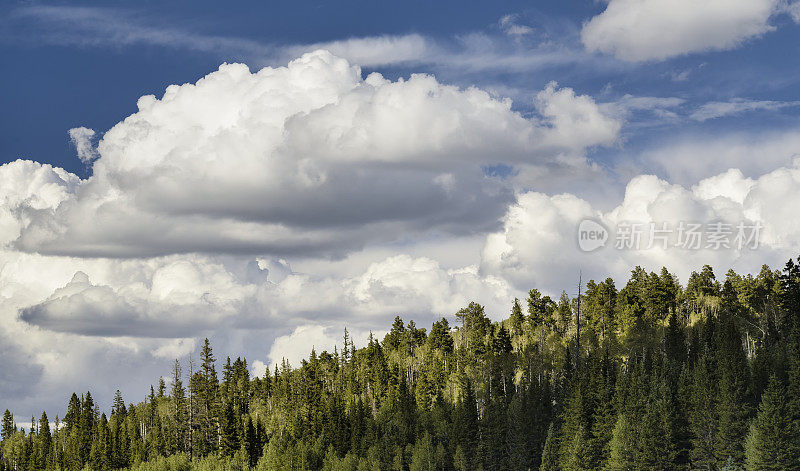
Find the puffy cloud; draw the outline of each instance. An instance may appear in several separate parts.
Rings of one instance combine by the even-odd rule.
[[[593,146],[613,143],[616,138],[621,126],[621,121],[610,118],[600,110],[592,98],[585,95],[577,96],[572,89],[557,89],[557,83],[551,82],[544,90],[537,94],[535,102],[537,109],[545,119],[543,125],[548,125],[548,131],[539,136],[539,140],[546,146],[556,151],[562,151],[566,149],[574,151]]]
[[[480,276],[477,266],[446,269],[430,258],[397,255],[371,263],[363,272],[350,276],[319,276],[294,272],[279,261],[263,262],[277,272],[254,277],[250,273],[253,264],[243,260],[221,263],[214,257],[183,255],[154,259],[121,261],[105,259],[86,264],[65,283],[47,294],[44,287],[39,290],[40,301],[21,304],[19,318],[22,322],[55,332],[104,337],[177,338],[197,338],[225,329],[280,329],[305,320],[311,322],[341,322],[346,319],[350,326],[372,326],[387,322],[396,314],[402,313],[424,320],[450,315],[473,299],[486,304],[496,312],[503,312],[511,293],[507,284],[499,278]],[[24,262],[33,272],[48,264],[80,266],[72,260],[53,261],[52,257],[23,255]],[[8,262],[8,270],[0,271],[0,288],[13,281],[36,286],[36,282],[25,280],[24,274],[18,274],[12,270],[20,261]],[[54,279],[64,276],[63,269],[56,269]],[[87,272],[93,273],[100,281],[92,282]],[[167,346],[165,352],[178,347]]]
[[[482,277],[478,272],[478,266],[472,266],[448,270],[442,269],[436,261],[423,257],[415,258],[405,255],[398,255],[373,264],[360,276],[346,282],[350,296],[361,304],[366,312],[381,310],[388,313],[399,312],[421,315],[448,315],[455,312],[473,299],[490,306],[490,310],[496,312],[501,305],[504,311],[506,301],[510,295],[510,290],[504,280],[494,277]]]
[[[777,0],[713,0],[698,2],[691,0],[610,0],[605,10],[584,24],[581,34],[582,42],[588,50],[612,54],[621,59],[631,61],[661,60],[671,57],[699,51],[732,49],[747,39],[757,37],[773,29],[768,21],[782,3]]]
[[[308,357],[310,350],[315,349],[319,352],[327,349],[332,351],[334,346],[338,343],[339,339],[338,334],[335,336],[326,332],[325,326],[309,324],[299,326],[293,330],[290,334],[279,337],[274,341],[267,355],[272,366],[279,365],[285,360],[291,365],[295,367],[300,366],[302,360]],[[263,368],[264,363],[259,361],[259,369]]]
[[[304,359],[308,358],[312,348],[318,354],[323,351],[333,352],[335,348],[343,349],[344,330],[337,330],[318,324],[305,324],[296,327],[293,331],[285,335],[277,337],[272,344],[267,356],[269,365],[259,360],[253,361],[252,372],[262,377],[268,368],[273,369],[277,366],[280,367],[285,360],[291,367],[299,367]],[[358,348],[365,346],[371,336],[381,341],[387,331],[355,330],[348,328],[347,332],[350,340]]]
[[[43,302],[22,309],[20,319],[48,330],[106,337],[123,336],[156,338],[161,337],[191,337],[206,334],[221,325],[225,320],[247,312],[247,304],[255,293],[255,287],[240,284],[221,266],[205,259],[167,261],[148,273],[144,269],[133,279],[117,287],[92,284],[85,272],[78,271],[69,283],[57,289]],[[148,275],[143,281],[141,276]]]
[[[718,197],[727,198],[736,203],[743,204],[747,196],[755,183],[753,179],[745,177],[740,169],[731,169],[721,174],[716,175],[703,180],[693,187],[693,192],[700,200],[711,200]]]
[[[95,131],[91,129],[83,127],[69,129],[68,133],[71,141],[76,148],[77,153],[80,160],[85,163],[88,163],[97,158],[98,154],[93,144],[93,139],[95,136]]]
[[[195,84],[168,87],[161,100],[146,95],[138,101],[139,111],[107,131],[97,147],[100,157],[93,163],[93,175],[53,211],[32,216],[16,243],[17,248],[46,254],[126,257],[195,252],[340,256],[371,241],[391,239],[398,234],[476,234],[492,229],[513,196],[506,183],[486,175],[482,167],[503,163],[510,165],[563,165],[564,156],[573,156],[568,165],[586,165],[582,155],[586,147],[614,143],[621,123],[604,115],[592,99],[552,84],[535,97],[539,116],[528,120],[512,110],[510,100],[499,100],[476,88],[460,89],[438,83],[432,76],[418,75],[392,82],[375,73],[362,80],[359,68],[322,50],[290,62],[288,67],[266,68],[253,74],[242,64],[224,65]]]
[[[43,214],[50,214],[62,202],[71,196],[81,184],[81,180],[76,176],[60,168],[25,160],[18,160],[0,166],[0,247],[5,245],[19,237],[21,229],[34,218]]]
[[[115,338],[90,337],[46,330],[20,320],[19,315],[24,308],[41,302],[74,277],[76,270],[89,273],[103,284],[116,284],[118,280],[136,277],[146,264],[141,261],[82,260],[58,257],[47,257],[0,250],[0,332],[0,351],[3,361],[0,365],[0,390],[6,406],[21,416],[39,414],[43,409],[60,413],[69,392],[90,390],[103,405],[109,403],[116,388],[120,388],[126,395],[126,399],[139,399],[146,394],[146,385],[160,374],[168,374],[172,353],[186,354],[186,347],[192,340],[177,339]],[[80,274],[74,281],[77,286],[86,281]],[[98,317],[99,322],[108,324],[108,318]],[[80,318],[82,314],[76,311],[75,316]]]
[[[517,203],[510,208],[505,217],[504,230],[489,236],[483,249],[482,274],[507,279],[514,288],[521,290],[537,287],[553,292],[576,285],[579,269],[585,278],[611,277],[623,282],[631,268],[638,264],[652,271],[665,266],[685,279],[691,271],[707,263],[723,272],[731,267],[744,272],[755,272],[764,263],[777,267],[800,252],[800,225],[794,215],[799,210],[794,203],[800,195],[800,158],[792,166],[780,168],[754,179],[747,178],[737,168],[706,179],[690,188],[672,184],[651,175],[637,176],[627,185],[623,202],[608,212],[600,211],[589,202],[568,194],[550,196],[534,192],[520,193]],[[578,243],[578,225],[585,219],[598,220],[610,233],[605,247],[593,252],[583,252]],[[703,240],[697,250],[682,247],[678,239],[678,228],[681,223],[702,223]],[[624,224],[640,224],[641,243],[632,249],[616,248]],[[707,236],[717,222],[723,222],[729,247],[714,248]],[[658,230],[666,223],[669,234],[666,248],[660,239],[654,239],[651,247],[650,226],[652,222]],[[757,247],[747,243],[756,222],[761,225]],[[736,240],[739,223],[745,224],[743,246],[739,248]]]
[[[506,279],[520,291],[536,287],[543,288],[554,292],[577,284],[576,262],[584,255],[578,250],[575,236],[580,220],[601,216],[599,212],[592,209],[589,203],[569,194],[550,196],[535,192],[519,194],[517,203],[509,208],[505,218],[504,231],[488,235],[482,255],[481,271]]]

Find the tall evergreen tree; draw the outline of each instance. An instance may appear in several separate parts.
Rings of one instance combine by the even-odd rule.
[[[2,423],[2,432],[1,436],[3,441],[8,440],[16,431],[16,425],[14,421],[13,414],[7,409],[6,409],[3,416]]]
[[[797,447],[792,421],[787,412],[786,389],[774,375],[763,395],[756,419],[753,422],[746,440],[746,462],[748,471],[796,470],[800,469],[800,451]]]
[[[51,449],[53,445],[49,422],[45,411],[43,412],[40,419],[38,432],[37,436],[38,440],[37,453],[37,457],[36,461],[38,469],[46,469],[50,461],[50,457]]]
[[[556,435],[554,431],[554,424],[551,422],[548,429],[542,452],[540,471],[559,471],[559,462],[558,445],[556,442]]]
[[[239,432],[240,426],[232,401],[225,401],[223,408],[223,413],[220,419],[220,454],[223,456],[231,456],[240,448]]]
[[[749,384],[749,369],[742,341],[742,337],[734,323],[734,309],[722,313],[723,318],[719,324],[716,356],[718,379],[718,399],[717,403],[718,425],[715,449],[718,465],[721,466],[729,460],[736,464],[744,464],[744,439],[747,433],[749,414],[748,394]],[[723,290],[723,295],[732,298],[736,297],[730,282],[726,281]],[[731,299],[731,303],[737,302]]]
[[[171,395],[173,406],[174,434],[173,439],[175,452],[184,452],[188,450],[186,444],[187,434],[186,400],[185,391],[182,380],[182,373],[180,363],[176,358],[173,367],[173,371]]]

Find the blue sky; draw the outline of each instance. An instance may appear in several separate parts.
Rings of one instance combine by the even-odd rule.
[[[105,406],[119,387],[128,401],[143,398],[151,381],[169,373],[174,358],[186,363],[204,337],[211,337],[218,357],[247,356],[254,375],[285,357],[296,365],[312,344],[320,351],[337,343],[345,326],[358,342],[383,330],[398,313],[422,326],[477,300],[495,320],[506,316],[513,300],[534,287],[554,296],[574,287],[578,272],[586,280],[613,277],[621,287],[636,264],[657,272],[664,265],[682,280],[704,264],[756,273],[765,262],[776,268],[800,252],[800,98],[799,93],[800,2],[785,0],[663,0],[446,2],[58,2],[10,1],[0,4],[0,52],[4,60],[0,98],[0,325],[0,397],[19,416],[62,413],[67,392],[89,390]],[[590,253],[581,251],[574,235],[587,219],[612,229],[620,224],[745,223],[763,227],[758,247],[687,250],[677,245],[620,250],[608,245]]]

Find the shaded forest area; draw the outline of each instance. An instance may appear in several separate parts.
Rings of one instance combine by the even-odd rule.
[[[508,319],[494,323],[476,302],[457,312],[454,326],[443,317],[428,331],[398,317],[383,340],[371,337],[366,347],[356,348],[345,330],[343,348],[311,353],[300,365],[284,364],[260,378],[250,378],[246,359],[226,359],[220,372],[207,339],[198,364],[176,361],[169,386],[162,378],[144,403],[126,405],[119,391],[108,414],[99,412],[90,393],[70,396],[66,415],[51,422],[45,413],[27,431],[18,429],[11,411],[3,415],[0,470],[83,469],[186,470],[190,469],[371,471],[474,470],[787,470],[800,469],[800,258],[777,271],[764,267],[756,277],[728,272],[723,281],[707,266],[692,274],[684,288],[666,269],[654,274],[637,267],[620,290],[611,279],[587,282],[581,296],[552,299],[533,289],[526,300],[514,300]]]

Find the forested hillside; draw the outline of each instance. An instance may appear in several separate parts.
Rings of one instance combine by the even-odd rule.
[[[345,330],[342,348],[311,353],[300,365],[285,364],[260,378],[251,378],[245,359],[217,361],[207,340],[197,364],[177,360],[169,382],[157,381],[146,403],[126,404],[118,391],[111,411],[99,411],[89,391],[68,396],[67,414],[59,418],[42,414],[29,430],[19,430],[9,410],[2,419],[2,470],[75,469],[137,469],[382,470],[681,470],[780,470],[800,469],[800,265],[791,261],[780,271],[765,267],[755,276],[730,273],[718,279],[708,265],[692,275],[684,287],[666,269],[652,274],[637,267],[620,290],[611,279],[586,282],[579,297],[549,298],[533,288],[526,299],[513,302],[507,319],[494,323],[476,302],[425,329],[398,317],[385,337],[356,348]]]

